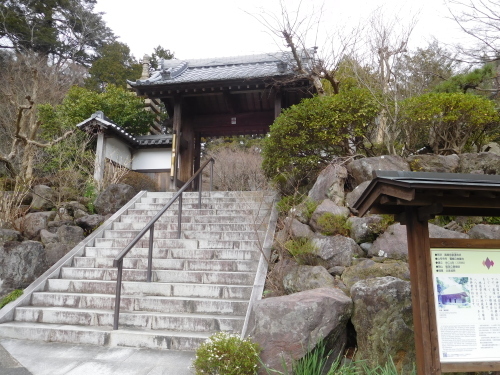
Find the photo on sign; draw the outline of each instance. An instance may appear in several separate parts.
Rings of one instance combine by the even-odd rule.
[[[438,305],[439,309],[448,309],[453,307],[462,308],[471,308],[470,299],[470,292],[469,277],[440,277],[436,277]]]

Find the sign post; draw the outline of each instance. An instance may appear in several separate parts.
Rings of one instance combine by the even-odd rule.
[[[500,371],[500,240],[430,239],[428,221],[437,215],[468,216],[500,216],[500,176],[465,174],[387,171],[374,171],[374,178],[353,206],[361,216],[369,212],[373,214],[392,214],[402,225],[406,225],[411,286],[417,375],[439,375],[444,372]]]
[[[436,312],[437,328],[441,367],[443,372],[462,371],[485,371],[500,370],[500,240],[472,240],[430,239],[431,247],[432,278],[434,293],[434,307]]]

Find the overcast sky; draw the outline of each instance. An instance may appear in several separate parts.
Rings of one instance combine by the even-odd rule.
[[[133,55],[140,60],[145,53],[151,54],[154,47],[160,45],[174,52],[176,58],[201,58],[231,56],[277,51],[284,48],[280,43],[276,41],[252,15],[259,15],[263,11],[278,14],[278,0],[111,0],[98,0],[94,10],[105,13],[103,17],[107,24],[120,39],[130,47]],[[339,26],[347,28],[359,23],[364,24],[373,10],[381,7],[388,20],[398,18],[403,25],[408,24],[410,18],[415,17],[418,22],[411,39],[411,47],[421,46],[425,47],[432,36],[449,43],[455,41],[460,34],[455,24],[450,20],[448,11],[442,0],[341,0],[309,0],[302,3],[302,14],[319,14],[318,8],[323,4],[320,34],[331,33]],[[297,0],[283,0],[292,12],[296,10]],[[321,49],[321,41],[316,42]]]

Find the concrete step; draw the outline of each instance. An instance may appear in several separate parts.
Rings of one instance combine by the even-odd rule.
[[[202,201],[201,208],[198,203],[187,203],[183,201],[182,209],[191,210],[234,210],[262,210],[269,211],[269,204],[265,203],[260,203],[251,201],[247,202],[212,202],[214,201],[206,202]],[[160,210],[164,208],[165,204],[159,203],[135,203],[134,209],[147,210]],[[178,203],[174,203],[169,209],[178,209]]]
[[[210,198],[206,197],[202,197],[202,204],[207,202],[218,203],[225,203],[246,202],[267,204],[268,205],[272,203],[274,196],[264,196],[245,198],[246,197],[226,196],[227,197]],[[147,194],[145,197],[141,197],[139,203],[148,204],[160,204],[164,205],[170,202],[172,197],[149,197]],[[184,193],[182,199],[183,203],[190,204],[195,204],[199,203],[198,197],[188,196]],[[178,199],[172,204],[174,205],[178,204]]]
[[[122,311],[120,314],[120,327],[141,328],[156,330],[184,331],[203,332],[213,332],[221,330],[235,332],[241,331],[245,316],[204,314],[173,314],[130,311]],[[15,321],[71,325],[100,326],[113,327],[113,310],[63,308],[59,307],[41,307],[29,306],[16,309],[15,316]]]
[[[133,296],[146,296],[150,295],[154,296],[173,297],[208,298],[238,299],[243,300],[251,298],[252,286],[246,285],[228,285],[206,284],[178,283],[160,283],[156,282],[148,283],[140,282],[124,281],[122,284],[122,294]],[[48,279],[46,286],[46,292],[92,293],[103,294],[115,294],[116,281],[90,280]]]
[[[50,342],[54,341],[66,343],[87,344],[102,346],[121,347],[132,347],[156,349],[187,350],[194,350],[209,337],[211,333],[205,332],[181,332],[161,330],[140,330],[122,329],[114,331],[107,327],[90,326],[92,327],[80,326],[23,322],[8,322],[0,325],[0,336],[8,338],[45,341]]]
[[[144,236],[124,258],[124,262],[119,330],[112,331],[116,284],[117,269],[113,267],[113,260],[172,197],[174,193],[147,193],[97,238],[93,238],[85,248],[84,255],[72,257],[72,266],[59,268],[59,278],[46,280],[44,290],[31,293],[31,306],[16,307],[15,321],[0,325],[0,336],[34,340],[55,341],[79,344],[140,347],[159,349],[194,350],[213,333],[222,330],[241,334],[252,293],[256,272],[261,254],[260,250],[275,193],[265,192],[202,192],[202,208],[198,209],[198,193],[183,193],[182,239],[177,239],[178,207],[177,201],[155,225],[155,237],[153,243],[153,282],[145,283],[149,243],[149,232]]]
[[[134,296],[122,295],[120,302],[120,307],[122,311],[142,311],[168,313],[184,313],[217,314],[245,315],[249,300],[227,299],[194,298],[178,297],[148,296]],[[108,294],[97,294],[42,292],[35,292],[32,297],[32,306],[76,308],[91,309],[113,310],[114,306],[115,296]]]
[[[265,230],[267,223],[259,222],[255,223],[232,223],[222,222],[220,223],[181,223],[181,231],[218,231],[216,232],[225,231],[247,231],[252,232]],[[143,229],[146,223],[141,222],[115,222],[112,226],[112,230],[126,230],[139,231]],[[156,231],[173,231],[177,232],[179,223],[175,222],[170,223],[158,222],[154,225],[156,237]]]
[[[181,230],[181,239],[195,239],[200,240],[200,239],[223,240],[248,240],[257,239],[259,235],[263,235],[264,231],[199,231]],[[138,230],[106,230],[104,233],[104,239],[110,239],[114,238],[123,239],[134,239],[140,231]],[[178,235],[178,230],[154,230],[154,238],[159,240],[170,239],[177,239]],[[149,231],[142,238],[145,240],[149,240]]]
[[[187,259],[210,260],[251,260],[258,261],[261,253],[257,250],[251,250],[245,249],[241,250],[237,249],[227,249],[223,248],[219,249],[199,249],[195,248],[191,249],[163,249],[153,248],[153,259]],[[85,256],[89,257],[104,258],[114,258],[122,251],[123,247],[87,247],[85,250]],[[126,257],[135,258],[147,258],[149,249],[147,248],[132,248]]]
[[[188,216],[198,215],[209,216],[249,216],[253,218],[266,216],[269,214],[268,210],[258,209],[248,209],[244,208],[240,209],[203,209],[199,210],[191,209],[185,209],[183,208],[182,212]],[[148,215],[153,216],[157,214],[159,210],[143,209],[128,209],[125,215]],[[170,210],[169,208],[164,214],[164,216],[178,216],[178,210],[174,209]]]
[[[175,249],[181,248],[188,249],[229,249],[252,250],[259,250],[259,242],[255,240],[216,240],[206,239],[202,240],[188,239],[156,239],[154,242],[154,248]],[[119,247],[123,249],[125,247],[130,243],[131,239],[127,238],[95,238],[95,247]],[[142,239],[134,246],[137,248],[149,248],[149,239]]]
[[[257,261],[213,260],[171,259],[161,259],[153,258],[152,265],[152,269],[157,270],[201,271],[210,271],[249,272],[256,271],[258,265]],[[74,257],[73,266],[79,268],[113,268],[113,258],[79,257]],[[123,265],[124,269],[147,269],[148,261],[146,257],[142,258],[133,258],[125,257]]]
[[[184,283],[209,284],[251,285],[255,277],[255,272],[223,272],[201,271],[182,271],[182,272],[171,270],[153,270],[152,275],[152,280],[158,282],[164,282],[173,283],[177,282]],[[117,274],[117,269],[107,269],[64,267],[61,270],[61,278],[76,280],[116,280]],[[146,270],[123,269],[122,280],[127,281],[146,281]]]
[[[202,191],[202,197],[206,197],[214,199],[221,198],[229,197],[248,198],[257,198],[266,196],[273,196],[276,194],[271,191],[211,191]],[[146,195],[147,198],[170,198],[174,196],[175,192],[147,192]],[[197,192],[186,192],[182,195],[187,198],[197,198],[200,194]]]
[[[265,221],[266,216],[261,216],[255,220],[252,216],[240,215],[220,215],[214,216],[192,215],[185,215],[183,212],[181,223],[231,223],[235,224],[239,223],[246,224],[252,224],[255,222],[260,222]],[[142,226],[149,222],[155,215],[122,215],[117,222],[126,223],[143,223]],[[177,215],[163,215],[156,223],[173,223],[177,224],[178,220]]]

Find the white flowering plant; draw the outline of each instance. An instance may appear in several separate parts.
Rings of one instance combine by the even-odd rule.
[[[196,356],[193,363],[196,375],[251,375],[256,374],[258,368],[259,360],[260,347],[249,338],[241,339],[239,335],[230,334],[225,332],[218,332],[208,338],[206,342],[200,345],[196,352]]]

